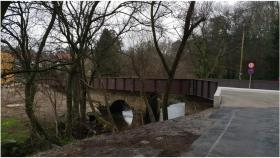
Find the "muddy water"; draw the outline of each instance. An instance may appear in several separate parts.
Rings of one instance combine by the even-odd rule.
[[[168,119],[173,119],[178,117],[185,116],[185,103],[183,102],[178,103],[169,105],[167,109],[168,109]],[[161,109],[160,116],[160,121],[163,121],[162,112],[162,111]]]
[[[126,111],[122,111],[122,114],[127,124],[130,125],[132,124],[133,117],[133,113],[132,110],[128,110]]]
[[[185,114],[185,103],[183,102],[179,102],[181,103],[172,104],[169,106],[168,107],[168,119],[172,119],[186,115]],[[129,126],[132,124],[133,118],[133,114],[132,110],[125,110],[127,111],[122,111],[122,114],[125,121]],[[162,118],[162,110],[160,116],[160,121],[164,120]]]

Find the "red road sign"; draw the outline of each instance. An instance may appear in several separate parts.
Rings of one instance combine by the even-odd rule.
[[[256,65],[255,61],[249,61],[247,65],[248,67],[247,71],[250,76],[254,74]]]
[[[256,63],[253,61],[249,61],[248,64],[248,69],[255,69]]]

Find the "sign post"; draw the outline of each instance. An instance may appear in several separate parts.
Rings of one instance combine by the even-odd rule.
[[[256,65],[254,61],[250,61],[249,63],[248,61],[248,70],[247,71],[250,77],[249,80],[249,88],[251,88],[251,82],[253,73],[254,75],[255,69],[255,65]]]

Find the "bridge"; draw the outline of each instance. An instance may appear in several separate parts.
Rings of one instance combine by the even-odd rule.
[[[218,82],[208,80],[186,79],[174,79],[171,85],[170,94],[190,95],[195,96],[201,97],[209,100],[213,100],[213,97],[218,85]],[[119,91],[132,93],[139,92],[142,90],[142,85],[141,81],[137,78],[102,78],[100,79],[95,79],[92,86],[96,89],[105,89],[111,91]],[[144,79],[143,84],[144,89],[143,91],[147,93],[155,93],[160,94],[164,93],[166,81],[166,79]]]
[[[98,104],[97,106],[103,105],[107,102],[110,106],[112,112],[120,112],[125,109],[133,109],[134,114],[144,119],[143,115],[146,115],[146,106],[144,98],[140,95],[141,91],[145,92],[148,101],[157,119],[159,119],[159,113],[158,104],[162,103],[163,94],[165,89],[166,79],[158,79],[152,78],[140,80],[139,78],[97,78],[92,82],[90,90],[90,94],[92,99]],[[188,79],[174,79],[172,82],[170,92],[170,98],[171,102],[168,104],[170,105],[172,101],[176,99],[181,98],[180,102],[186,102],[186,97],[193,96],[203,99],[212,103],[213,102],[214,94],[218,86],[218,82],[208,80]],[[48,84],[55,85],[56,80],[50,81],[49,79]],[[105,101],[105,93],[106,95],[107,101]],[[185,109],[189,108],[187,105]]]
[[[105,90],[106,92],[111,111],[120,113],[119,109],[120,110],[126,109],[128,106],[133,109],[133,124],[143,118],[145,122],[149,122],[148,113],[147,115],[145,101],[143,97],[141,97],[141,91],[146,93],[147,98],[149,104],[150,104],[157,121],[160,116],[158,105],[161,104],[166,83],[167,79],[158,79],[152,78],[141,80],[137,78],[98,78],[100,79],[95,79],[91,86],[94,92],[91,95],[94,100],[99,102],[104,105],[105,104],[104,95],[101,90]],[[218,82],[206,80],[186,79],[173,79],[170,90],[170,100],[174,99],[181,98],[180,102],[185,102],[185,105],[188,104],[186,101],[186,96],[193,96],[201,98],[208,101],[213,102],[214,94],[218,86]],[[195,104],[190,104],[185,107],[186,111],[184,112],[190,111],[191,105]]]
[[[217,104],[223,108],[211,111],[206,115],[183,117],[170,121],[158,122],[143,126],[142,127],[111,135],[109,139],[104,137],[95,137],[84,142],[73,144],[75,146],[68,146],[40,154],[35,156],[65,156],[66,151],[72,151],[77,148],[83,150],[75,150],[66,156],[78,156],[84,154],[87,156],[102,156],[105,147],[109,145],[111,150],[115,143],[100,144],[100,142],[110,142],[106,140],[116,140],[119,144],[123,143],[122,149],[118,148],[111,152],[109,157],[121,150],[125,151],[123,155],[138,156],[151,156],[149,152],[144,152],[142,147],[130,145],[132,144],[141,143],[145,140],[145,146],[152,144],[156,140],[157,144],[160,143],[173,142],[168,136],[172,137],[181,136],[177,138],[182,141],[173,141],[181,145],[187,144],[184,137],[189,138],[188,132],[193,133],[199,136],[191,145],[188,150],[183,150],[179,156],[268,156],[275,156],[279,155],[279,97],[279,91],[223,87],[219,87],[216,91],[215,97],[223,98],[223,102]],[[96,80],[92,87],[96,90],[104,89],[108,92],[118,92],[130,93],[139,92],[138,83],[137,79],[117,78],[104,79]],[[193,91],[196,87],[207,90],[208,81],[182,80],[174,80],[179,85],[191,85],[185,89],[174,86],[172,91],[178,95],[182,93],[197,95],[206,94]],[[146,84],[152,86],[149,93],[162,92],[159,87],[158,80],[151,79]],[[101,155],[93,155],[98,153],[98,148],[92,153],[92,146],[96,146],[98,143]],[[127,87],[126,83],[132,83],[135,82],[135,86]],[[154,153],[158,157],[158,145]],[[215,83],[210,82],[209,90]],[[148,151],[153,149],[149,146]],[[202,84],[205,87],[201,88]],[[114,156],[120,156],[117,154]]]

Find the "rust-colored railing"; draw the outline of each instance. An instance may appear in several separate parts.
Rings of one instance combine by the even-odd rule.
[[[206,99],[213,100],[214,94],[218,86],[218,82],[214,81],[207,80],[187,79],[174,79],[172,82],[170,92],[172,94],[190,95],[195,96],[201,97]],[[100,79],[95,79],[91,86],[95,89],[106,89],[111,91],[140,92],[142,86],[141,81],[137,78],[102,78]],[[144,91],[152,93],[164,93],[166,81],[166,79],[144,79]],[[66,81],[61,81],[58,79],[43,79],[40,83],[46,83],[55,87],[59,88],[65,88]]]
[[[218,84],[218,83],[214,81],[205,80],[187,79],[174,79],[172,82],[170,92],[172,94],[178,94],[189,95],[198,96],[206,99],[213,100],[214,94],[217,88]],[[95,89],[105,89],[114,91],[118,91],[137,92],[141,90],[141,85],[142,87],[140,80],[136,78],[102,78],[100,79],[95,79],[92,85]],[[166,79],[145,79],[144,82],[144,92],[162,93],[164,92],[166,81]]]

